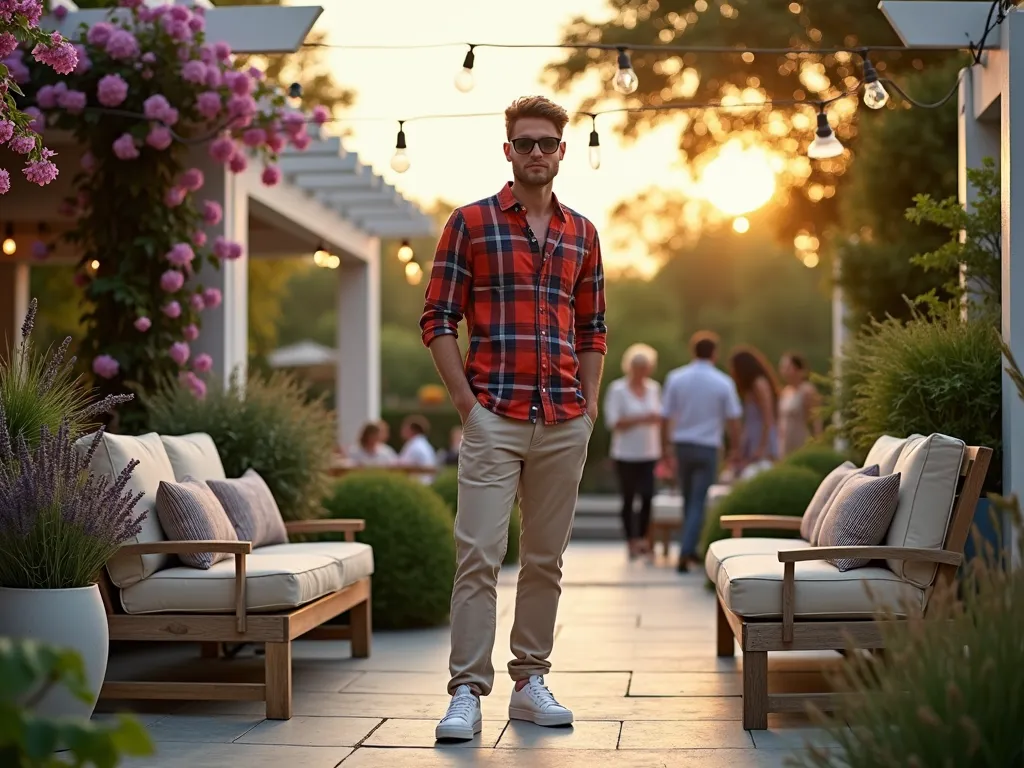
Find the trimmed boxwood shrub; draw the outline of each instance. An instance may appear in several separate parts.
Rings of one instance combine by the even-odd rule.
[[[449,505],[453,521],[457,512],[458,498],[458,478],[457,467],[448,467],[438,472],[433,484],[433,488]],[[508,546],[504,560],[504,564],[517,564],[519,559],[521,525],[521,521],[518,503],[515,503],[511,512],[509,524]]]
[[[729,493],[708,509],[702,534],[701,551],[705,553],[712,542],[725,538],[732,534],[722,530],[719,520],[724,515],[783,515],[802,516],[822,480],[816,472],[805,467],[779,464],[773,467],[749,479],[736,483]],[[767,536],[775,538],[796,538],[800,535],[795,531],[748,530],[744,532],[744,536]]]
[[[781,463],[785,465],[802,467],[812,470],[822,479],[838,466],[848,459],[848,457],[826,445],[820,444],[810,444],[802,447],[783,459]]]
[[[373,624],[378,629],[408,629],[442,625],[448,620],[456,560],[451,514],[444,500],[432,489],[416,480],[394,472],[369,470],[350,474],[335,482],[331,493],[323,502],[329,518],[357,518],[366,520],[366,530],[357,534],[357,540],[371,545],[374,550],[375,571],[372,578]],[[338,539],[338,535],[323,536]]]

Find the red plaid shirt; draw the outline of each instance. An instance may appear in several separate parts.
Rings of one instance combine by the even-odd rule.
[[[454,210],[441,234],[425,295],[425,306],[420,322],[423,343],[427,346],[440,335],[458,335],[458,322],[465,318],[471,341],[465,367],[468,382],[481,404],[499,415],[522,420],[530,419],[532,406],[538,406],[546,423],[558,423],[584,414],[587,406],[580,383],[578,353],[589,351],[606,352],[604,277],[599,238],[592,222],[556,201],[544,249],[529,237],[525,208],[514,198],[509,182],[496,195]]]

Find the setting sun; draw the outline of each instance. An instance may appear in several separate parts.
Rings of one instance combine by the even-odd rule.
[[[728,143],[716,157],[705,166],[700,176],[698,187],[701,195],[724,214],[737,216],[751,212],[763,206],[771,199],[776,187],[776,180],[770,156],[765,150],[754,147],[743,148],[739,143]]]

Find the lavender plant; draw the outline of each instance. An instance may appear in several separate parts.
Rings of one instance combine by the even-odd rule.
[[[6,414],[5,437],[15,446],[19,437],[24,438],[30,447],[34,447],[44,425],[53,433],[57,432],[64,421],[68,423],[70,439],[75,439],[95,427],[96,417],[111,410],[114,406],[131,400],[133,395],[112,395],[94,402],[74,372],[76,357],[65,359],[71,342],[71,337],[66,337],[56,350],[48,350],[45,355],[37,354],[31,338],[37,310],[37,300],[32,299],[21,330],[21,342],[14,350],[8,346],[8,355],[0,361],[0,402]]]
[[[84,587],[94,583],[101,569],[122,544],[140,531],[143,514],[136,516],[133,511],[142,494],[134,495],[125,488],[138,461],[133,459],[113,482],[105,474],[98,477],[87,469],[103,435],[104,429],[97,429],[85,454],[76,451],[70,420],[64,416],[55,432],[45,424],[40,428],[35,448],[20,434],[12,442],[5,408],[0,403],[0,587],[54,589]]]

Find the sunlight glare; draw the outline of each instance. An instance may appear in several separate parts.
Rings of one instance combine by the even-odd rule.
[[[741,216],[734,219],[732,223],[732,227],[735,232],[739,234],[744,234],[750,230],[750,222],[745,216]]]
[[[730,142],[702,171],[698,188],[702,196],[724,214],[737,216],[751,212],[763,206],[770,200],[776,189],[776,179],[769,154],[763,149],[755,147],[744,148],[737,143]]]

